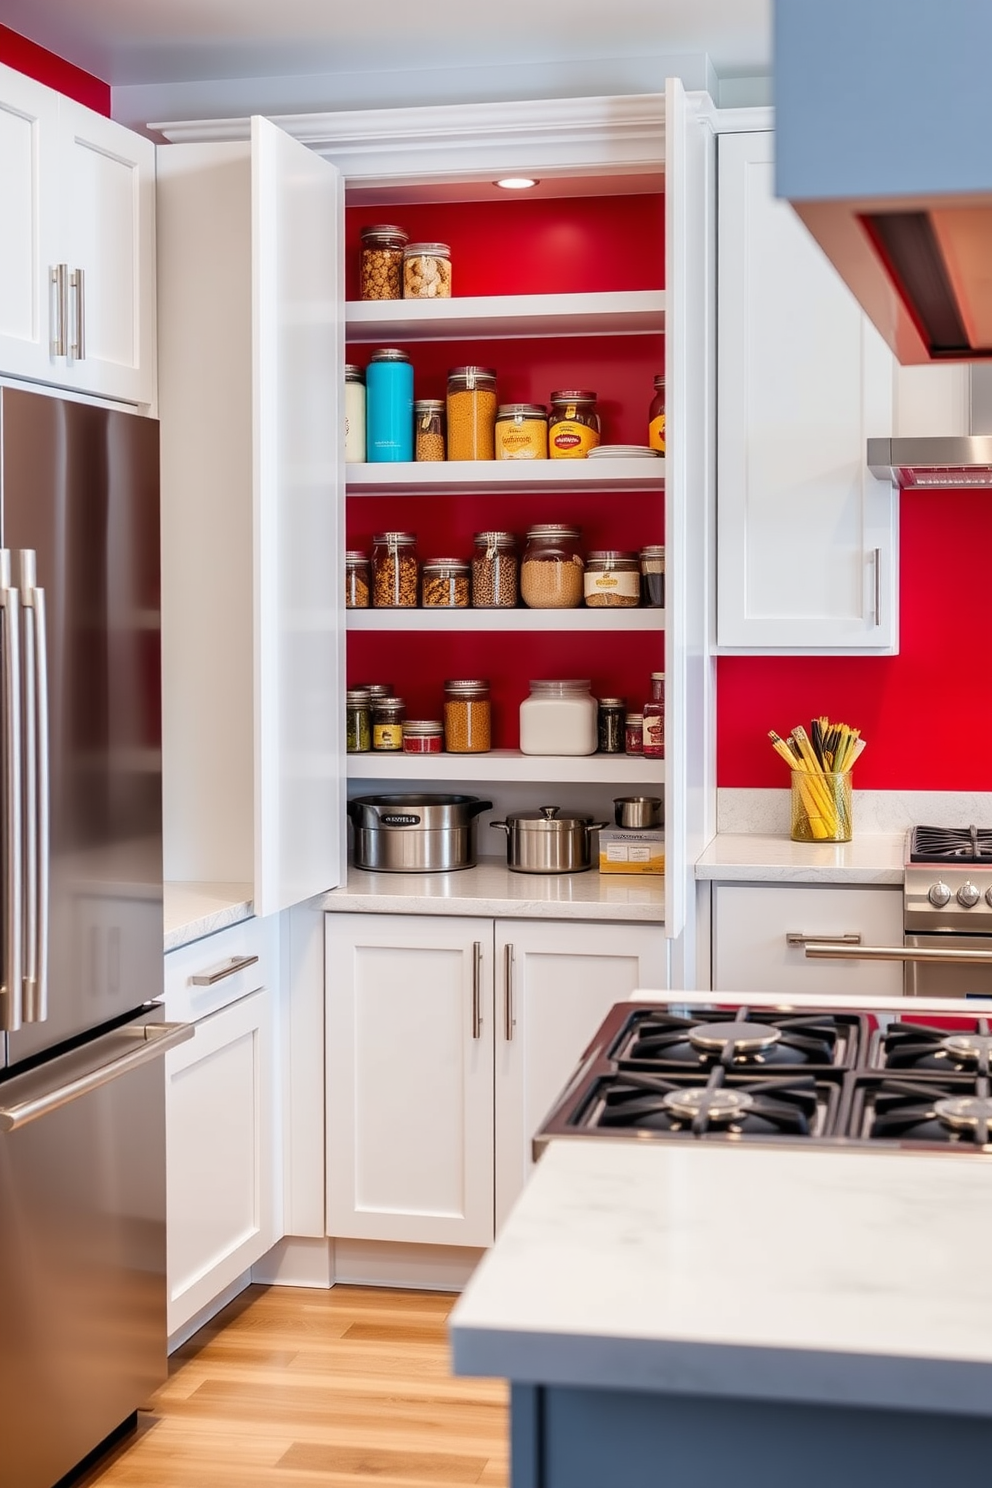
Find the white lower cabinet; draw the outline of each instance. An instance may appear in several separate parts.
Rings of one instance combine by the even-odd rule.
[[[527,1178],[532,1136],[608,1008],[640,986],[663,986],[666,945],[661,927],[442,917],[331,914],[326,917],[327,1230],[334,1237],[478,1247],[487,1245]]]

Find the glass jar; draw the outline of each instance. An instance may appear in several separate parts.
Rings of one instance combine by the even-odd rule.
[[[491,715],[489,681],[474,679],[470,680],[452,680],[444,682],[444,737],[446,751],[456,753],[475,753],[488,752],[491,747]]]
[[[393,696],[377,698],[372,705],[372,750],[379,752],[397,752],[402,750],[404,730],[405,705],[403,699]]]
[[[443,723],[439,720],[411,720],[404,723],[403,742],[403,752],[410,754],[440,754],[443,748]]]
[[[369,693],[364,687],[346,690],[346,749],[348,753],[363,753],[371,750],[371,718]]]
[[[446,457],[445,418],[445,400],[416,400],[414,404],[414,457],[417,462],[433,462],[444,461]]]
[[[547,411],[544,405],[528,404],[499,405],[495,427],[495,459],[500,460],[529,460],[546,459],[548,454],[548,424]]]
[[[596,393],[588,390],[565,390],[552,393],[549,435],[549,458],[585,458],[590,450],[600,445],[601,425],[596,406]]]
[[[440,243],[408,243],[403,252],[403,299],[430,299],[451,298],[452,270],[449,245]]]
[[[665,672],[651,672],[651,695],[643,709],[643,753],[646,758],[661,759],[665,758],[665,717],[664,694]]]
[[[393,684],[383,683],[357,683],[355,688],[366,691],[369,695],[370,701],[373,705],[378,698],[395,696]]]
[[[447,421],[448,443],[447,456],[449,460],[493,460],[495,456],[494,433],[497,404],[495,369],[476,366],[462,366],[449,370],[447,386]]]
[[[639,713],[627,713],[625,719],[625,748],[624,752],[628,755],[643,755],[643,715]]]
[[[641,605],[656,608],[663,608],[665,604],[665,547],[661,545],[650,545],[642,548],[639,555],[639,562],[641,577]]]
[[[594,550],[587,555],[584,577],[584,594],[586,607],[637,607],[640,600],[641,579],[638,555],[632,551],[610,550]]]
[[[392,225],[380,224],[364,227],[361,232],[360,296],[362,300],[397,300],[401,298],[403,251],[408,241],[408,235],[400,228]]]
[[[665,383],[665,373],[659,373],[654,378],[655,394],[649,409],[648,446],[663,455],[666,451]]]
[[[386,532],[374,535],[372,557],[373,587],[373,606],[377,608],[415,608],[418,601],[418,565],[415,549],[415,534],[404,532]]]
[[[413,368],[408,354],[397,348],[380,348],[373,352],[366,373],[366,451],[368,462],[404,462],[413,460]]]
[[[362,551],[346,551],[345,556],[346,577],[345,584],[345,606],[349,609],[367,608],[370,604],[371,590],[369,557]]]
[[[366,399],[365,376],[363,369],[355,364],[345,364],[345,461],[351,463],[365,462],[366,457]]]
[[[625,745],[625,699],[605,697],[599,699],[598,708],[597,733],[598,752],[608,754],[623,754]]]
[[[515,607],[518,599],[518,562],[515,536],[509,532],[477,532],[474,537],[475,546],[472,561],[472,605],[476,608],[494,609]]]
[[[590,680],[531,680],[529,697],[520,704],[520,749],[523,754],[578,756],[591,755],[597,751],[598,704],[590,692]]]
[[[528,528],[521,570],[521,593],[526,607],[542,609],[576,608],[581,605],[583,597],[583,559],[577,547],[581,529],[559,524],[546,524]]]
[[[422,569],[422,604],[424,608],[444,607],[449,608],[468,608],[470,604],[470,583],[471,567],[468,561],[443,557],[424,561]]]

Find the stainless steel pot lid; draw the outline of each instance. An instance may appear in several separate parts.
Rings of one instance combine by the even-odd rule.
[[[517,825],[522,831],[535,831],[541,833],[554,833],[574,830],[576,826],[588,827],[594,822],[593,815],[576,813],[560,815],[562,808],[555,806],[543,806],[536,810],[507,813],[506,822],[510,825]]]

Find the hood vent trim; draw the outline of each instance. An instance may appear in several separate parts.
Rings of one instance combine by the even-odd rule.
[[[902,490],[969,489],[992,490],[992,435],[970,436],[869,439],[867,443],[867,461],[870,472],[877,479],[895,482]]]

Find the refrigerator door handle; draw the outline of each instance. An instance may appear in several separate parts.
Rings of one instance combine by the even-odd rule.
[[[49,1088],[30,1098],[6,1107],[0,1105],[0,1133],[13,1131],[123,1076],[136,1068],[161,1056],[194,1036],[196,1026],[191,1023],[159,1023],[138,1025],[132,1031],[137,1047],[80,1076],[62,1083],[56,1078]],[[108,1042],[119,1043],[121,1033],[119,1029],[105,1036]],[[98,1049],[101,1040],[97,1040],[92,1047]]]
[[[0,688],[0,743],[3,753],[2,823],[0,827],[0,874],[2,878],[3,960],[0,990],[0,1029],[13,1032],[20,1028],[22,1016],[22,937],[21,733],[20,624],[18,591],[11,587],[11,559],[9,550],[0,548],[0,663],[3,667]]]
[[[24,916],[22,1021],[39,1022],[47,1020],[48,916],[49,878],[49,757],[46,624],[44,591],[37,587],[36,553],[32,550],[19,551],[23,627],[24,713]]]

